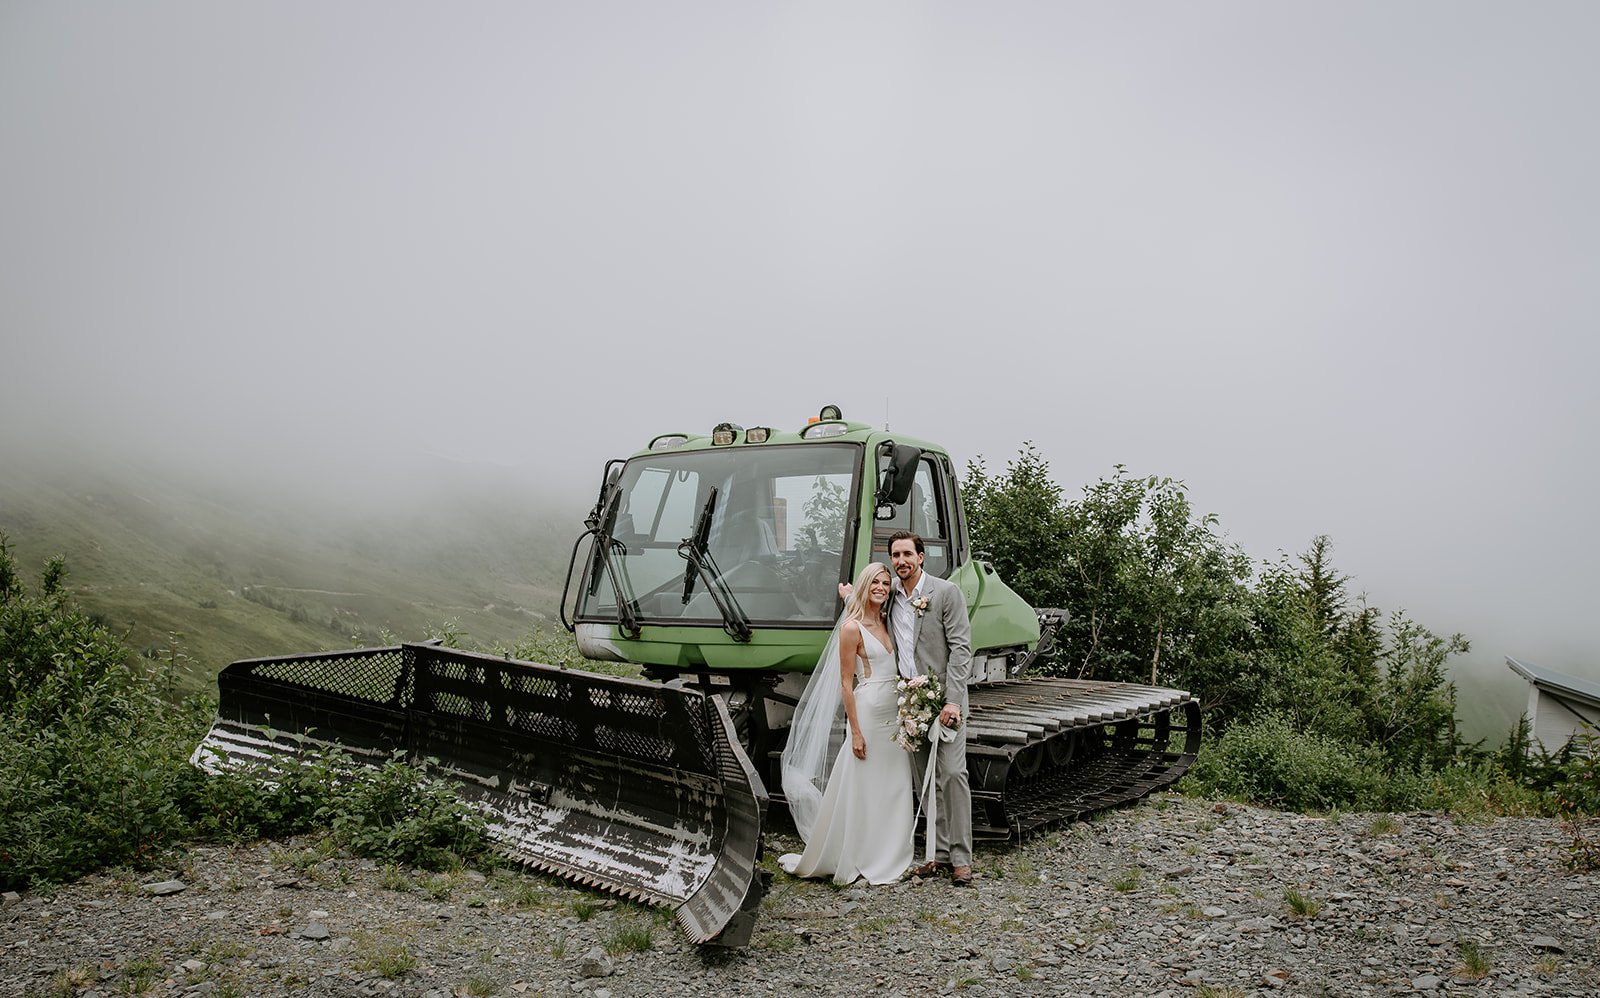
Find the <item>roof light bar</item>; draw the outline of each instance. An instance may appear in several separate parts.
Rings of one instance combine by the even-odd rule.
[[[803,429],[800,434],[803,439],[813,439],[830,437],[842,435],[849,431],[848,425],[842,422],[815,422]]]

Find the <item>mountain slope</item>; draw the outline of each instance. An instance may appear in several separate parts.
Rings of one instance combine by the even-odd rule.
[[[431,487],[404,494],[365,489],[302,490],[219,486],[150,468],[106,465],[94,472],[10,471],[0,478],[0,532],[7,534],[24,577],[31,585],[48,557],[65,555],[70,586],[85,608],[103,617],[138,652],[161,659],[170,648],[184,655],[185,686],[207,686],[216,671],[233,659],[419,639],[440,626],[461,631],[465,643],[485,647],[510,643],[555,619],[566,551],[581,522],[582,510],[538,493],[537,487],[480,469],[446,468],[427,477]]]

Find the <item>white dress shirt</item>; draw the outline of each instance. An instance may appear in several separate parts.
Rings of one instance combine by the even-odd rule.
[[[916,612],[910,601],[922,596],[927,577],[925,570],[919,575],[917,583],[908,597],[902,583],[897,578],[893,588],[894,598],[891,604],[890,613],[896,651],[898,671],[902,677],[911,678],[922,673],[916,662],[914,649]]]

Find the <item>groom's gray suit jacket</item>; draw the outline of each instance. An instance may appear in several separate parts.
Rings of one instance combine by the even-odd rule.
[[[946,703],[958,706],[965,721],[968,710],[968,685],[972,671],[971,630],[964,598],[958,585],[930,574],[925,577],[924,592],[929,601],[928,608],[914,618],[914,657],[922,671],[937,677],[944,689]],[[894,591],[899,599],[906,599],[903,589],[897,586]]]

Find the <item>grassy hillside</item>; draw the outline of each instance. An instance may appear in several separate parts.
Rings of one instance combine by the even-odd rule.
[[[66,555],[70,586],[87,610],[104,618],[136,650],[156,658],[172,648],[187,656],[185,686],[208,686],[217,669],[238,658],[330,649],[424,637],[432,627],[451,626],[473,645],[508,644],[555,619],[566,553],[581,524],[581,503],[562,509],[531,486],[480,470],[452,468],[429,477],[432,488],[403,498],[331,488],[325,495],[208,485],[143,468],[107,467],[96,471],[11,473],[0,476],[0,530],[9,535],[18,566],[31,581],[50,555]]]

